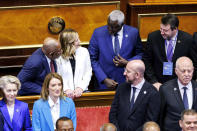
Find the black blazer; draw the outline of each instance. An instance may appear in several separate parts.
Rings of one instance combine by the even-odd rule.
[[[3,131],[4,125],[4,118],[0,110],[0,131]]]
[[[179,121],[181,117],[181,112],[185,109],[184,106],[181,95],[178,85],[177,79],[173,79],[163,84],[160,88],[159,92],[160,92],[161,101],[161,105],[160,122],[160,126],[162,131],[180,131],[181,129],[179,126]],[[195,109],[197,112],[197,82],[192,80],[193,96],[193,102],[192,109]]]
[[[152,83],[158,82],[163,83],[169,80],[176,78],[176,76],[173,69],[173,75],[171,76],[164,76],[163,73],[163,62],[167,62],[167,59],[165,49],[165,40],[161,35],[159,30],[153,32],[148,35],[148,38],[146,46],[144,55],[143,56],[143,60],[145,64],[146,68],[145,75],[146,80]],[[192,36],[189,34],[180,30],[178,32],[177,41],[173,56],[172,60],[173,64],[173,67],[175,67],[175,63],[178,58],[182,56],[186,56],[192,59],[195,68],[196,70],[197,64],[197,53],[196,47],[193,42]],[[194,71],[194,76],[196,76],[196,71]]]
[[[137,98],[131,111],[129,110],[130,104],[131,84],[125,83],[122,84],[118,86],[111,108],[110,112],[109,117],[110,122],[116,125],[118,131],[141,131],[142,129],[142,125],[147,121],[153,121],[157,122],[159,116],[160,104],[159,93],[150,83],[146,82],[145,82]]]

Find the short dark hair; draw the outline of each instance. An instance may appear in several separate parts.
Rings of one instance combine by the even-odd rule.
[[[173,14],[168,14],[164,15],[161,19],[161,23],[164,25],[168,25],[169,23],[171,30],[177,29],[175,28],[178,28],[179,24],[179,20],[177,16]]]
[[[58,129],[58,125],[59,121],[70,121],[68,120],[72,121],[70,118],[66,117],[60,117],[56,122],[56,129]]]
[[[188,110],[184,110],[181,114],[181,120],[184,120],[184,115],[197,115],[197,112],[195,110],[191,109],[186,109]]]

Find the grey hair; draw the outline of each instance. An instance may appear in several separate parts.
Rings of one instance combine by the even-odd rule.
[[[7,84],[15,84],[16,85],[18,90],[20,90],[21,86],[21,84],[18,78],[14,76],[10,75],[4,75],[6,76],[2,76],[0,79],[0,88],[3,89],[5,88]]]
[[[124,21],[125,17],[123,12],[119,10],[114,10],[109,14],[108,19],[111,21],[118,21],[118,24],[121,25],[125,22]]]

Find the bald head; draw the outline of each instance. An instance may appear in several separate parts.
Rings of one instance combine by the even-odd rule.
[[[153,122],[146,122],[143,127],[143,131],[160,131],[160,128],[157,123]]]
[[[48,58],[53,60],[57,58],[61,55],[61,46],[57,40],[53,38],[49,37],[47,37],[44,41],[42,49],[43,52]]]
[[[133,69],[137,72],[138,72],[143,76],[144,76],[145,66],[142,60],[133,60],[129,62],[128,62],[127,66],[129,67],[127,68],[132,68]]]
[[[100,131],[117,131],[117,129],[115,125],[111,123],[105,123],[100,129]]]
[[[183,84],[185,86],[190,82],[193,76],[193,73],[194,69],[192,61],[187,57],[183,56],[185,57],[179,57],[181,58],[177,59],[176,64],[175,72],[178,78],[178,79],[182,85]]]

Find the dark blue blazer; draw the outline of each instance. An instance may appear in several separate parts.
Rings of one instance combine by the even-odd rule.
[[[4,117],[4,131],[31,131],[32,129],[30,116],[29,111],[28,104],[21,101],[15,99],[14,112],[13,118],[11,123],[11,121],[10,118],[6,104],[3,99],[0,102],[0,110],[2,113]]]
[[[124,68],[125,67],[116,67],[113,62],[113,58],[116,56],[113,49],[112,38],[108,31],[107,26],[105,26],[95,29],[90,41],[89,50],[91,61],[92,67],[96,77],[99,85],[99,89],[107,89],[107,88],[103,83],[104,78],[109,78],[114,80],[120,84],[121,83],[125,81],[125,77],[123,76]],[[141,38],[140,38],[138,30],[135,28],[130,26],[124,25],[123,28],[123,36],[122,45],[119,53],[124,59],[129,60],[137,59],[141,59],[143,52],[142,54],[142,49]]]
[[[43,49],[39,48],[29,57],[23,66],[23,67],[19,73],[17,77],[18,77],[22,85],[21,84],[21,88],[19,91],[19,95],[27,95],[36,94],[40,94],[42,86],[42,84],[46,75],[49,73],[50,73],[50,68],[48,63],[46,57],[42,51],[42,50]],[[55,63],[55,71],[57,71],[57,67]]]
[[[142,131],[142,127],[145,122],[149,121],[153,121],[158,122],[160,109],[160,105],[159,92],[150,83],[146,82],[145,82],[140,91],[137,97],[132,109],[130,109],[130,100],[131,88],[131,84],[127,83],[124,83],[118,86],[114,99],[112,103],[111,108],[109,115],[109,119],[111,123],[115,124],[118,130],[119,131]]]
[[[2,114],[0,110],[0,131],[3,131],[4,123],[4,119]]]

